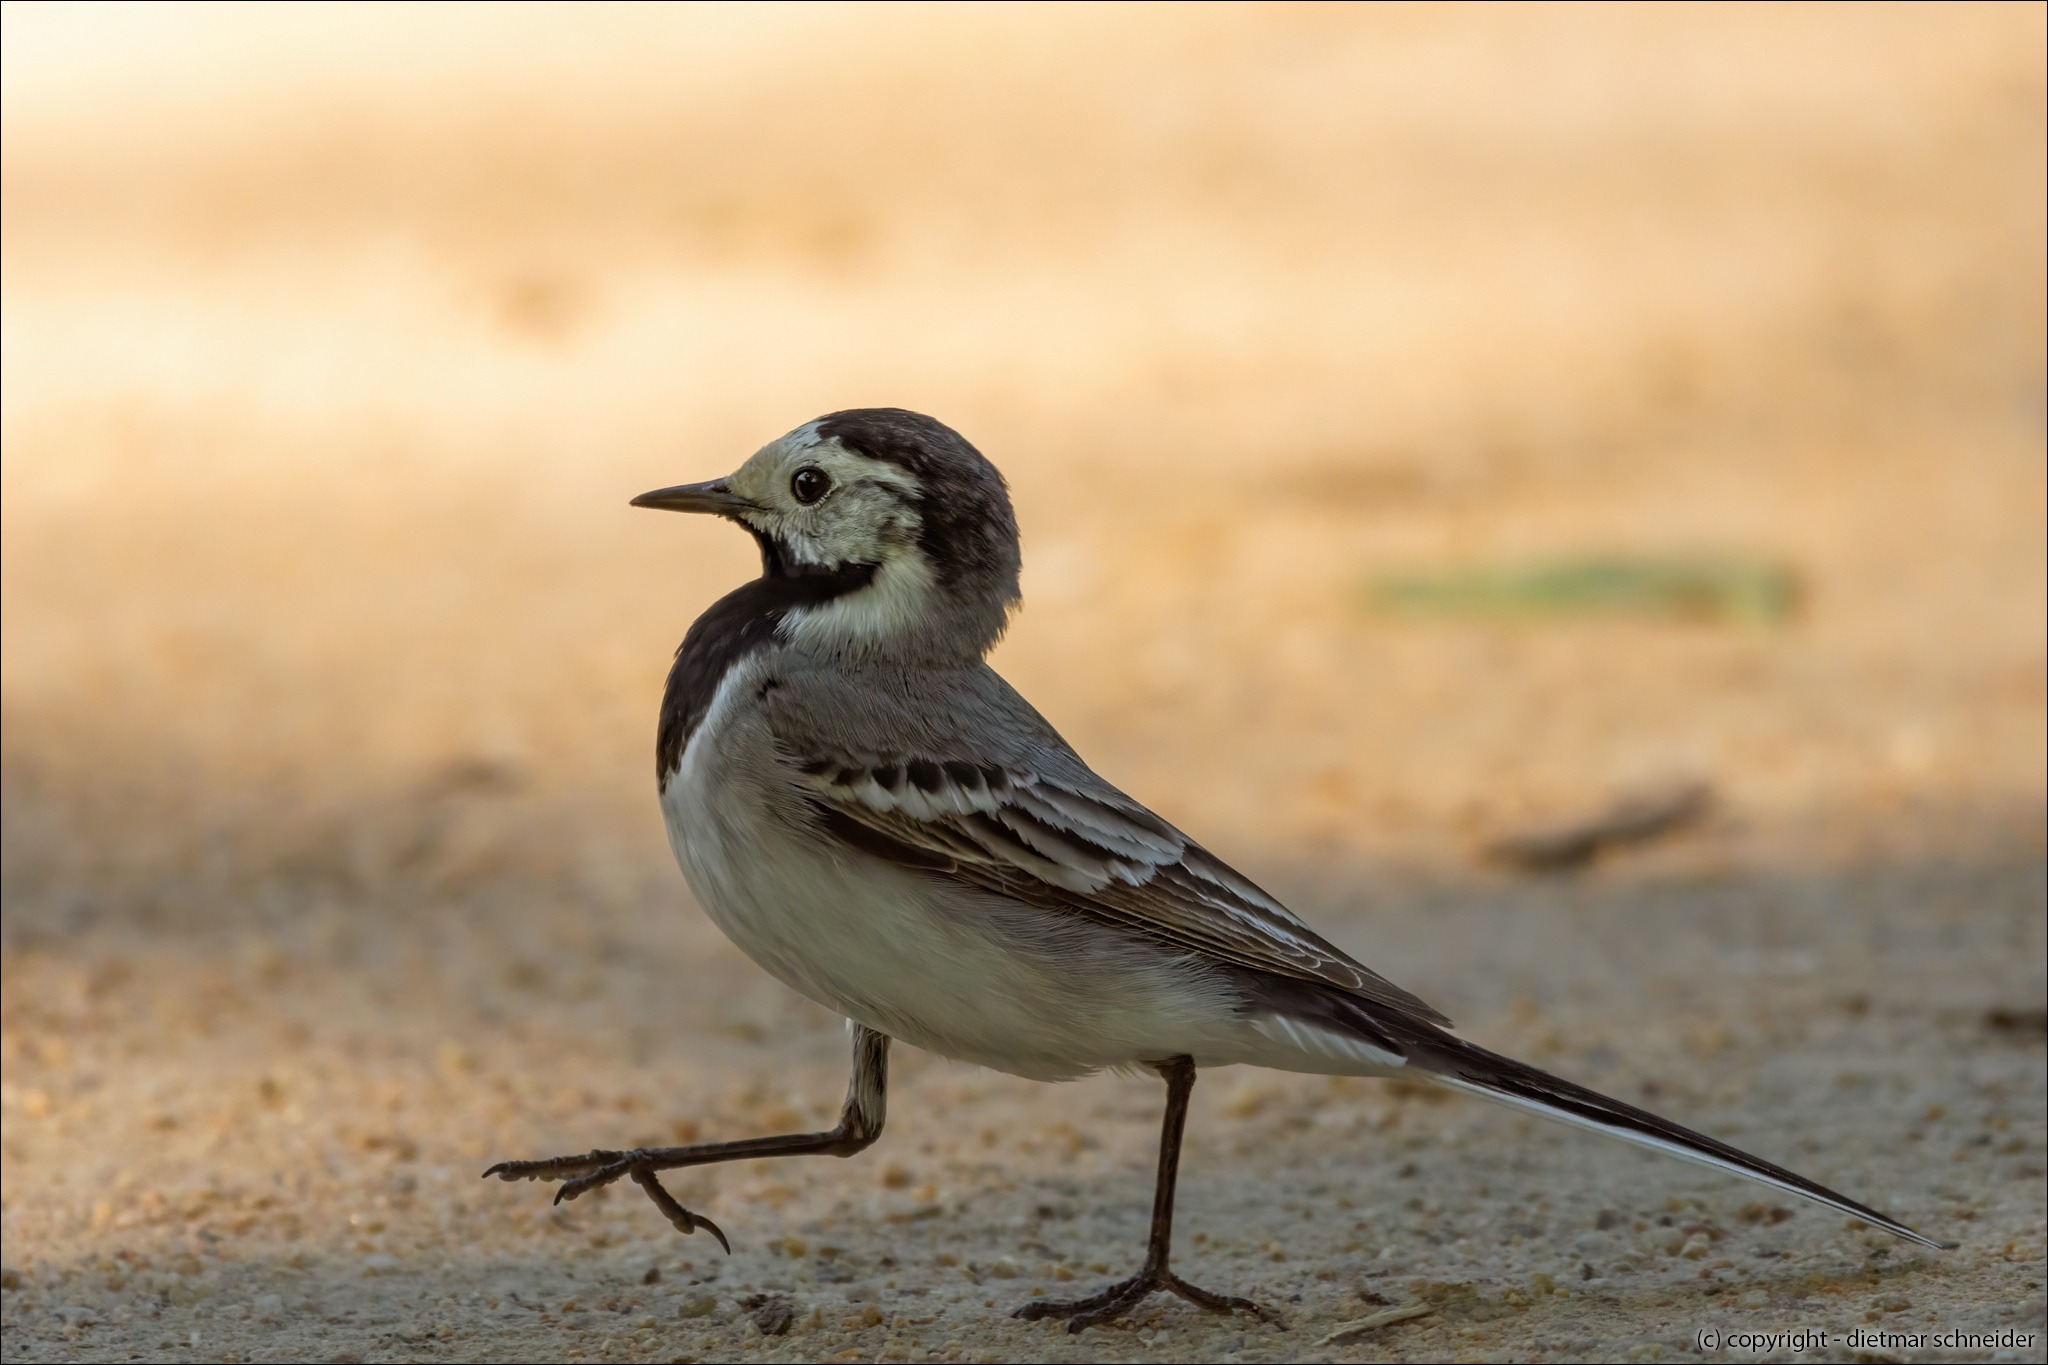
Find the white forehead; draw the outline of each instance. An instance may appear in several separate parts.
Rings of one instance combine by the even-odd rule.
[[[812,421],[765,445],[746,462],[745,471],[774,475],[792,471],[808,463],[832,475],[837,483],[865,481],[891,486],[907,497],[914,497],[922,490],[919,480],[900,465],[866,456],[846,448],[837,440],[819,434],[819,421]]]

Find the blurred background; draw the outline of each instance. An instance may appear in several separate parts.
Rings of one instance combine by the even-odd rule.
[[[1905,960],[1944,1009],[2009,1008],[2038,1061],[2048,588],[2044,567],[2044,26],[2041,6],[108,6],[6,5],[0,434],[7,1273],[85,1315],[39,1319],[62,1344],[128,1320],[65,1279],[131,1245],[175,1284],[210,1285],[267,1236],[345,1259],[410,1256],[426,1197],[386,1174],[663,1133],[710,1113],[837,1104],[834,1023],[752,970],[690,908],[659,828],[649,753],[667,658],[695,613],[755,570],[743,535],[625,506],[644,488],[721,474],[787,428],[836,407],[900,404],[957,426],[1008,475],[1024,526],[1026,607],[994,661],[1104,773],[1313,914],[1335,938],[1468,1023],[1664,1005],[1720,1019],[1730,1004],[1599,954],[1763,953],[1780,989],[1882,1001]],[[1712,794],[1689,830],[1561,881],[1525,879],[1487,849],[1676,783]],[[551,1233],[535,1191],[464,1188],[466,1240]],[[1646,916],[1642,898],[1699,894],[1733,920]],[[671,1238],[647,1210],[616,1201],[623,1237]],[[270,1158],[290,1150],[298,1195],[280,1205]],[[984,1077],[986,1104],[1056,1102]]]

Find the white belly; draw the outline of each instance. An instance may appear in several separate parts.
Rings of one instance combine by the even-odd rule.
[[[753,960],[798,992],[861,1023],[933,1052],[1048,1081],[1185,1053],[1207,1062],[1239,1061],[1250,1034],[1227,983],[1213,973],[1080,920],[1067,920],[955,887],[860,853],[803,824],[802,798],[774,760],[767,730],[747,706],[756,669],[744,663],[729,675],[662,795],[670,844],[696,897],[719,927]]]

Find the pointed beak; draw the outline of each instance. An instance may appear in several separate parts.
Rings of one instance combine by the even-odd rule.
[[[631,506],[651,509],[733,516],[753,505],[749,501],[733,493],[723,479],[680,485],[650,491],[632,499]]]

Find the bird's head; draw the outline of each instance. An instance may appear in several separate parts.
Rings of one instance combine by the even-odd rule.
[[[717,514],[738,522],[756,538],[766,579],[816,579],[783,616],[783,635],[796,644],[856,658],[938,662],[980,658],[999,638],[1019,597],[1020,556],[1016,523],[1004,481],[993,465],[959,434],[934,419],[902,409],[850,409],[816,419],[763,447],[733,474],[721,479],[657,490],[633,499],[634,506]]]

